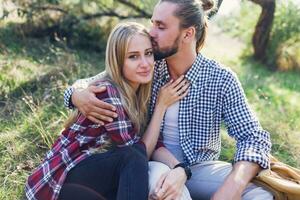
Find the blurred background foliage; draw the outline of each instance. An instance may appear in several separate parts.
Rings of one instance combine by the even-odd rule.
[[[25,36],[36,37],[50,37],[51,41],[60,40],[64,40],[69,46],[88,47],[88,48],[100,51],[106,48],[99,44],[104,43],[110,30],[118,20],[125,19],[150,18],[152,8],[155,2],[150,0],[143,1],[111,0],[92,0],[88,1],[84,0],[66,0],[62,1],[54,0],[17,0],[13,1],[5,1],[12,3],[13,10],[4,9],[3,13],[5,13],[2,18],[4,18],[12,12],[16,11],[18,16],[23,19],[20,28]]]
[[[300,12],[299,1],[283,0],[276,0],[276,9],[274,15],[274,20],[272,24],[272,28],[270,34],[270,39],[266,48],[266,56],[263,61],[266,66],[273,70],[288,71],[300,71],[300,25],[299,27]],[[230,15],[226,16],[223,21],[219,21],[222,25],[220,24],[224,31],[229,32],[232,36],[241,38],[247,43],[248,47],[246,50],[254,50],[251,48],[252,44],[251,39],[253,35],[254,28],[259,18],[259,13],[261,12],[261,8],[246,0],[242,0],[241,6],[239,12],[234,12]]]

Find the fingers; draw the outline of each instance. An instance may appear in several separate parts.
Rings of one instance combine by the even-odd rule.
[[[91,104],[86,105],[86,107],[84,107],[82,111],[83,111],[84,115],[86,115],[91,121],[95,122],[94,118],[99,121],[106,122],[112,122],[113,120],[113,118],[115,118],[118,116],[116,112],[110,111],[112,110],[107,108],[109,107],[110,109],[112,105],[109,104],[103,101],[102,101],[95,97],[94,97],[92,98],[91,99]],[[92,117],[92,119],[89,118]]]
[[[186,87],[190,85],[188,81],[189,80],[183,79],[180,83],[175,86],[174,89],[177,91],[181,90],[182,88],[186,86]]]
[[[175,102],[182,99],[186,96],[187,96],[187,95],[189,91],[190,83],[186,83],[186,84],[182,86],[179,90],[177,90],[173,93],[175,93],[175,99],[172,100]]]
[[[189,94],[189,89],[186,89],[188,90],[184,90],[186,91],[180,95],[179,98],[180,99],[185,98],[183,97],[187,96],[188,92]]]
[[[105,109],[109,110],[114,111],[116,110],[115,106],[112,105],[108,103],[102,101],[98,99],[96,100],[94,100],[93,104],[97,107],[104,109]],[[100,87],[91,85],[91,86],[88,87],[88,90],[93,93],[95,94],[98,93],[104,92],[106,89],[105,85]]]
[[[174,186],[166,184],[165,187],[163,184],[163,187],[161,190],[163,190],[163,194],[164,193],[162,197],[162,199],[167,200],[173,200],[178,199],[181,193],[182,192],[180,192],[174,188]],[[166,188],[168,189],[162,189],[165,188]]]
[[[97,119],[98,120],[105,122],[113,122],[113,118],[108,117],[104,115],[94,112],[92,112],[88,114],[90,115],[88,116],[91,116]]]
[[[104,109],[112,111],[116,111],[116,107],[110,104],[100,100],[98,98],[96,99],[98,100],[93,102],[94,106]],[[112,115],[111,117],[113,117]]]
[[[172,85],[174,89],[176,87],[185,79],[184,75],[182,75],[174,81],[171,85]]]
[[[165,199],[166,193],[167,192],[166,189],[162,188],[160,188],[158,192],[157,191],[156,196],[160,199]]]
[[[94,93],[100,93],[105,91],[106,89],[106,87],[104,86],[99,86],[101,87],[97,86],[93,86],[92,88],[91,86],[91,91]]]
[[[104,122],[99,120],[96,118],[92,116],[88,116],[86,117],[94,123],[97,124],[104,125]]]
[[[170,184],[170,183],[167,179],[163,184],[161,190],[163,193],[163,194],[162,198],[165,199],[167,198],[176,196],[176,192],[174,186]]]
[[[165,174],[162,174],[156,185],[156,187],[154,191],[154,193],[157,193],[160,189],[162,186],[165,179],[167,175],[167,173],[163,173]]]
[[[149,199],[150,200],[158,200],[162,199],[162,194],[158,193],[160,190],[162,186],[167,174],[165,173],[163,174],[162,174],[157,182],[154,190],[152,194],[150,194]],[[161,196],[158,196],[159,195]]]
[[[181,198],[177,197],[173,196],[175,195],[170,195],[166,197],[165,196],[164,200],[178,200]]]
[[[156,189],[155,189],[154,193],[156,198],[159,199],[164,199],[165,196],[166,198],[166,194],[169,194],[169,185],[165,182],[168,175],[168,172],[166,172],[166,173],[162,175],[157,183]]]
[[[110,110],[100,108],[100,107],[93,106],[92,109],[91,113],[92,112],[94,112],[100,115],[104,116],[104,118],[99,117],[101,118],[98,119],[102,119],[108,122],[111,122],[113,119],[114,118],[118,117],[118,114],[117,113]],[[107,119],[104,119],[105,118]]]
[[[186,80],[183,74],[182,76],[180,76],[177,80],[172,83],[169,82],[167,86],[167,84],[164,86],[168,87],[173,88],[171,89],[175,92],[178,92],[177,95],[180,95],[185,92],[185,91],[189,86],[190,85],[187,79]]]
[[[173,82],[175,80],[172,79],[163,86],[161,87],[164,88],[169,87]]]
[[[190,83],[188,83],[183,86],[178,90],[177,91],[178,96],[183,96],[185,93],[186,95],[186,93],[188,90],[190,86]]]

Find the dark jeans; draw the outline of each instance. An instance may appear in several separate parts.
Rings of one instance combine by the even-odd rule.
[[[82,161],[69,172],[61,190],[59,197],[60,200],[101,200],[105,199],[109,200],[113,199],[122,200],[143,200],[148,198],[148,162],[144,146],[140,144],[136,144],[128,147],[117,148],[107,151],[109,152],[95,154]]]

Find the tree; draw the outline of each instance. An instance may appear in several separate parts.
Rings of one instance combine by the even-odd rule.
[[[264,62],[266,58],[266,51],[269,40],[273,22],[274,18],[275,8],[275,0],[249,0],[261,6],[262,10],[258,21],[255,28],[255,31],[252,38],[252,42],[254,50],[254,58],[260,61]]]
[[[54,0],[14,0],[19,15],[27,18],[26,23],[22,24],[21,31],[22,29],[24,35],[35,37],[49,37],[53,41],[57,41],[63,39],[69,46],[78,45],[83,47],[84,46],[98,50],[103,50],[103,43],[106,39],[111,28],[118,20],[129,19],[149,19],[152,15],[152,9],[158,0],[145,0],[141,1],[131,0],[71,0],[66,1]],[[208,14],[209,18],[216,14],[223,0],[216,0],[216,8],[209,13]],[[200,0],[204,2],[208,0]]]
[[[97,19],[104,17],[113,17],[118,19],[141,18],[150,18],[152,15],[151,10],[157,1],[151,0],[138,1],[132,0],[92,0],[88,1],[84,0],[74,1],[66,1],[69,3],[64,3],[64,1],[52,0],[15,0],[15,2],[18,6],[18,14],[28,17],[28,21],[43,19],[44,20],[53,16],[53,12],[57,16],[54,20],[52,19],[46,23],[42,23],[43,27],[39,25],[39,30],[32,33],[36,36],[42,36],[51,34],[60,30],[61,29],[72,30],[72,26],[81,22]],[[217,0],[216,7],[212,12],[208,14],[210,17],[216,14],[223,0]]]

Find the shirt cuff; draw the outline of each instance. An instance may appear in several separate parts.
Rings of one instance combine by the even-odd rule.
[[[250,148],[245,148],[238,150],[238,151],[235,156],[234,162],[243,161],[253,162],[257,164],[264,169],[270,168],[269,167],[269,154],[267,153],[262,152],[262,151],[252,147],[253,148],[249,147]]]
[[[64,106],[70,109],[74,109],[75,107],[72,102],[71,97],[75,89],[73,89],[75,88],[71,86],[67,88],[64,92]]]

